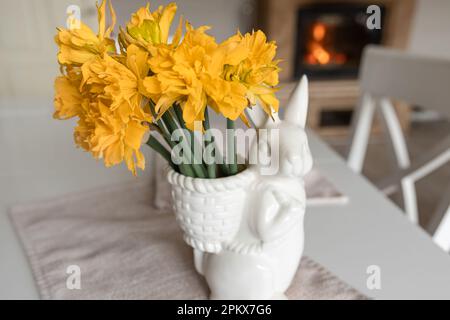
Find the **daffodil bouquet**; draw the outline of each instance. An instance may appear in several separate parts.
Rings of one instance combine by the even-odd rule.
[[[117,43],[113,37],[116,16],[111,3],[104,0],[98,6],[98,34],[80,21],[72,28],[59,28],[55,40],[59,48],[58,57],[61,74],[55,81],[54,118],[59,119],[77,118],[77,124],[74,130],[75,143],[98,159],[102,159],[107,167],[125,162],[129,170],[136,174],[137,168],[145,169],[145,159],[141,151],[141,145],[147,144],[163,156],[176,171],[191,177],[212,178],[236,174],[238,170],[235,151],[226,165],[223,161],[182,161],[176,164],[171,154],[176,145],[172,138],[175,130],[182,129],[185,134],[179,139],[184,146],[182,160],[192,159],[197,132],[206,133],[210,126],[208,113],[210,109],[226,118],[228,129],[233,130],[238,118],[250,127],[245,108],[260,106],[269,115],[278,110],[279,104],[275,94],[279,73],[278,61],[274,60],[276,49],[275,42],[268,42],[263,32],[255,31],[243,35],[238,32],[222,43],[217,43],[214,37],[206,33],[209,27],[203,26],[196,28],[181,18],[171,37],[170,28],[178,7],[173,3],[152,12],[148,5],[137,10],[123,29],[119,28]],[[199,142],[202,148],[214,143],[214,138],[203,139]],[[158,134],[163,138],[157,139]]]

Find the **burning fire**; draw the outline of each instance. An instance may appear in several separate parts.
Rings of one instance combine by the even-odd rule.
[[[346,55],[341,53],[336,53],[328,51],[324,46],[324,41],[327,34],[327,29],[326,25],[320,22],[316,22],[312,28],[312,37],[311,41],[307,45],[307,49],[308,51],[305,57],[306,63],[315,65],[318,64],[322,65],[331,64],[344,64],[347,59]]]

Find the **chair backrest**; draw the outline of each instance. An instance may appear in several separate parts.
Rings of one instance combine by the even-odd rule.
[[[395,183],[401,187],[405,211],[412,222],[418,223],[418,212],[415,182],[450,161],[450,138],[438,140],[433,149],[423,152],[423,156],[412,164],[407,149],[407,145],[391,99],[402,100],[410,104],[432,109],[438,112],[443,116],[450,119],[450,60],[424,57],[401,51],[374,46],[367,46],[364,52],[360,73],[360,84],[363,95],[352,121],[351,143],[347,163],[356,172],[362,171],[365,156],[370,134],[370,129],[376,108],[381,112],[383,122],[388,132],[399,168],[398,172],[388,176],[385,182],[386,187]],[[444,217],[439,224],[434,237],[435,242],[446,251],[450,250],[450,199],[446,193],[434,217]]]
[[[360,71],[360,80],[361,90],[374,96],[391,98],[403,100],[408,103],[437,111],[450,120],[450,59],[439,59],[420,56],[402,51],[393,49],[387,49],[382,47],[370,45],[364,50],[362,64]]]

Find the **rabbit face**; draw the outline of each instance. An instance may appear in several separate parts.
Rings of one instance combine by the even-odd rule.
[[[271,133],[260,138],[257,144],[258,148],[258,158],[268,159],[272,162],[270,166],[271,170],[265,170],[270,174],[279,174],[283,176],[301,177],[311,170],[312,164],[312,157],[309,149],[307,137],[304,128],[305,128],[308,106],[308,81],[305,75],[303,77],[293,93],[288,104],[285,109],[284,120],[280,120],[277,113],[272,114],[272,118],[267,119],[265,113],[261,111],[261,108],[256,108],[249,111],[250,116],[257,128],[266,129]],[[265,165],[266,161],[258,161],[259,168],[268,169]],[[278,170],[272,170],[274,166]]]
[[[261,139],[258,144],[260,157],[264,154],[270,158],[270,167],[277,168],[276,173],[273,169],[271,172],[278,175],[292,177],[302,177],[312,169],[312,158],[308,143],[307,136],[303,128],[288,121],[277,120],[273,123],[268,122],[265,128],[271,131],[272,139]],[[275,129],[278,134],[273,134]],[[272,138],[277,136],[277,140]]]
[[[284,120],[279,120],[278,115],[274,115],[274,119],[269,119],[266,123],[266,128],[277,129],[279,135],[278,146],[270,146],[273,156],[274,147],[278,147],[279,155],[279,171],[281,175],[286,176],[301,177],[311,170],[312,166],[312,158],[309,147],[307,136],[305,132],[305,128],[308,106],[308,81],[304,75],[299,84],[294,91],[288,104],[285,109]]]
[[[312,158],[308,143],[307,136],[303,128],[292,125],[283,121],[282,127],[280,130],[280,168],[279,168],[281,175],[285,176],[302,177],[312,169]]]

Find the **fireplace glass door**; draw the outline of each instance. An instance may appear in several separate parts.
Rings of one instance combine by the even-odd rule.
[[[298,21],[295,62],[295,75],[298,79],[302,74],[306,74],[313,79],[325,79],[356,78],[363,48],[368,44],[380,44],[382,39],[382,30],[370,30],[366,24],[368,16],[365,5],[348,3],[342,4],[314,4],[309,6],[301,7],[298,12]],[[384,16],[384,9],[381,5],[381,24]]]

